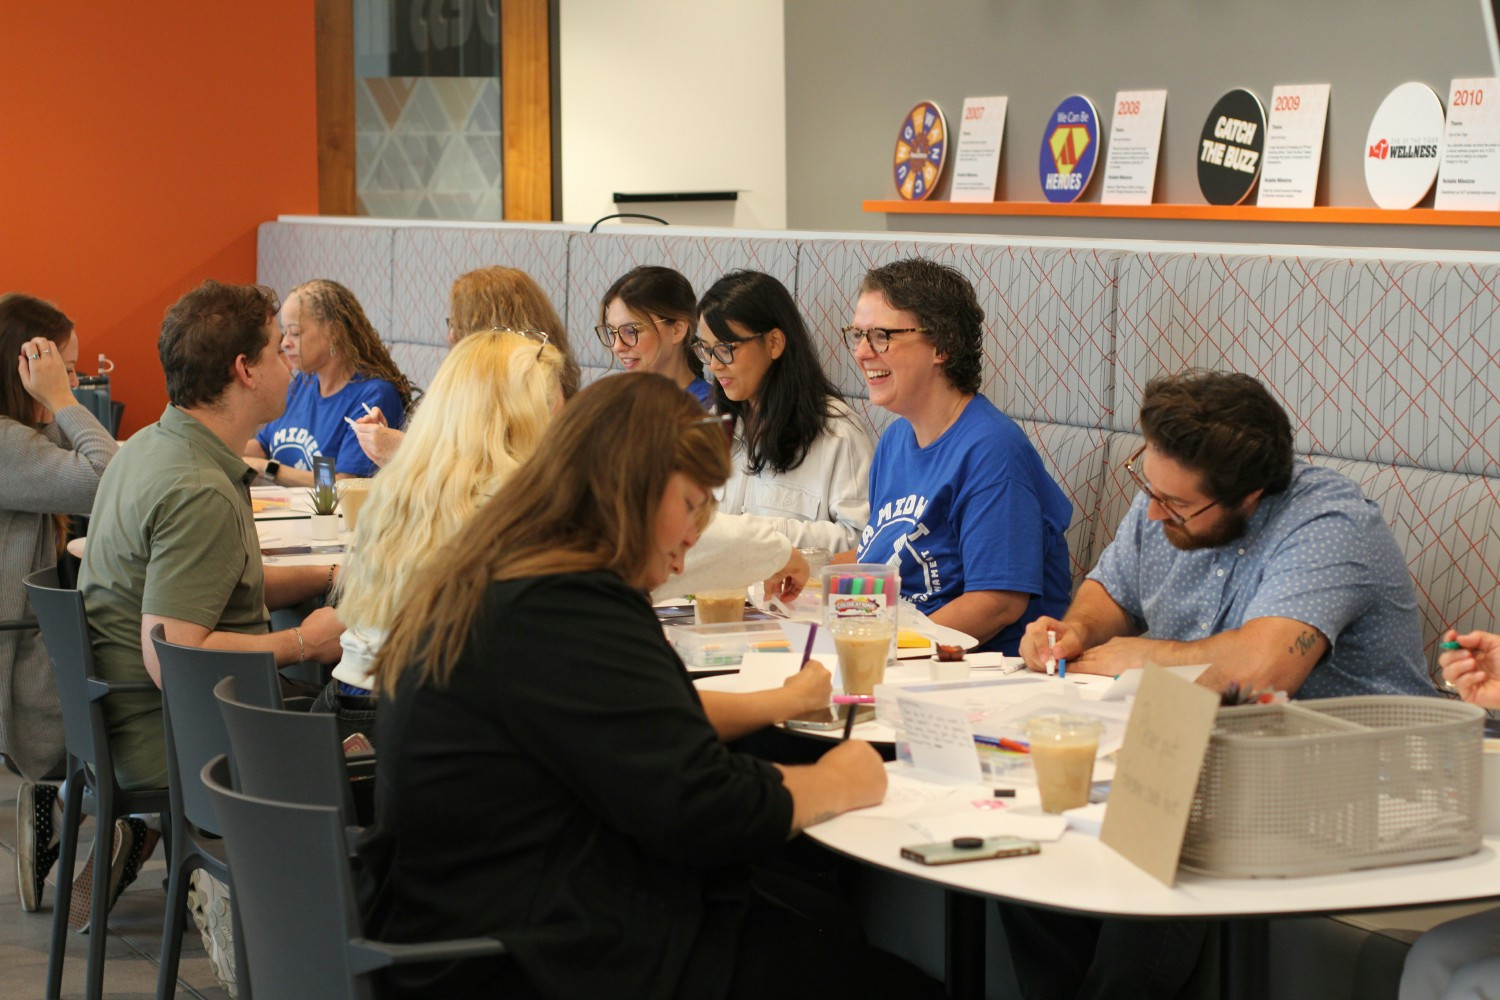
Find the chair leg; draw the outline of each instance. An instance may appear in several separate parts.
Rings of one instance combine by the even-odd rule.
[[[185,917],[189,875],[198,865],[185,854],[189,838],[178,827],[181,822],[174,814],[168,825],[171,831],[169,857],[169,875],[158,981],[156,995],[157,1000],[175,1000],[182,940],[186,925]]]
[[[67,920],[70,908],[73,873],[76,857],[84,787],[83,769],[70,757],[70,767],[64,799],[64,818],[60,833],[61,847],[59,860],[54,870],[57,878],[45,994],[46,1000],[58,1000],[61,995],[61,983],[68,927]]]
[[[234,938],[233,944],[235,961],[235,979],[239,1000],[252,1000],[250,976],[244,933],[242,929],[238,907],[233,889],[231,872],[230,902],[231,910],[231,925]]]
[[[109,885],[115,823],[115,810],[112,791],[102,779],[95,788],[98,805],[93,852],[94,862],[92,869],[93,882],[90,910],[86,1000],[102,1000],[103,994],[102,986],[109,905]]]

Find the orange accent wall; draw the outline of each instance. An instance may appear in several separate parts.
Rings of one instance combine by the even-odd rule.
[[[206,278],[242,283],[255,280],[256,226],[281,214],[317,212],[317,151],[313,5],[307,0],[258,0],[254,4],[174,0],[141,4],[1,3],[0,116],[0,291],[20,290],[51,300],[75,321],[83,344],[79,370],[92,374],[100,350],[117,363],[111,394],[126,404],[122,435],[157,419],[167,399],[155,346],[162,314],[181,294]]]

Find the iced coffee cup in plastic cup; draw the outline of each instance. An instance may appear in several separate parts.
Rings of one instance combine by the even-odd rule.
[[[1048,714],[1029,717],[1026,723],[1030,752],[1044,812],[1057,813],[1087,805],[1098,744],[1103,728],[1102,721],[1089,715]]]
[[[743,621],[746,596],[745,588],[731,590],[719,590],[699,591],[694,595],[695,619],[697,624],[711,624]]]
[[[340,498],[339,509],[343,516],[345,531],[355,531],[359,514],[369,495],[369,490],[373,483],[372,479],[345,479],[338,484]]]

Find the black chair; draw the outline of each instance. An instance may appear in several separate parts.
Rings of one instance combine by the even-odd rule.
[[[84,812],[96,815],[90,935],[85,996],[91,1000],[101,997],[107,927],[110,857],[115,819],[135,813],[170,813],[170,798],[167,788],[125,791],[116,784],[102,706],[104,697],[125,692],[156,692],[152,682],[107,682],[96,677],[90,638],[81,594],[76,590],[59,588],[55,569],[45,569],[28,576],[23,583],[41,627],[44,644],[52,661],[63,720],[67,758],[67,782],[45,996],[51,1000],[60,996],[74,864],[76,860],[79,825]]]
[[[373,771],[373,755],[345,756],[335,715],[282,710],[240,700],[238,679],[228,676],[212,689],[229,738],[232,771],[237,789],[247,795],[289,803],[337,807],[345,828],[356,828],[358,819],[351,789],[350,770],[362,775]]]
[[[171,814],[168,890],[157,991],[158,1000],[175,997],[183,933],[187,926],[186,909],[189,875],[200,869],[233,886],[211,802],[197,777],[205,763],[229,750],[229,739],[212,693],[221,679],[232,679],[261,703],[280,707],[281,697],[274,655],[268,652],[230,651],[183,646],[165,640],[163,625],[154,626],[150,635],[160,667]],[[237,986],[241,1000],[250,999],[240,932],[235,917],[235,895],[231,892],[231,920],[233,925]]]
[[[232,869],[239,875],[237,893],[252,979],[263,997],[316,997],[322,1000],[372,1000],[375,994],[368,974],[393,965],[505,955],[505,945],[490,937],[435,942],[392,944],[363,938],[339,808],[293,804],[256,797],[230,790],[228,760],[221,757],[204,767],[201,777],[217,812]]]

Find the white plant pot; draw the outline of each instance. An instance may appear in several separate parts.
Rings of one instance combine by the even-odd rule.
[[[339,533],[339,518],[336,513],[324,515],[314,514],[310,517],[310,537],[315,540],[324,541],[337,540]]]

